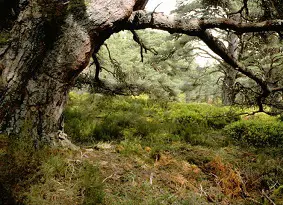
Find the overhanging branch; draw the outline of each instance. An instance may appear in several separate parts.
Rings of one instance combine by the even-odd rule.
[[[236,59],[231,56],[225,47],[224,44],[207,31],[201,32],[198,36],[211,50],[222,58],[222,59],[236,70],[255,81],[262,89],[267,89],[267,86],[265,82],[259,77],[255,75],[252,71],[240,64]]]
[[[143,11],[135,11],[130,17],[126,26],[128,30],[139,29],[152,28],[156,29],[165,30],[171,33],[181,33],[193,36],[197,36],[201,32],[207,29],[219,28],[220,29],[225,30],[229,29],[239,33],[262,32],[267,31],[274,31],[278,32],[283,31],[283,21],[282,19],[262,21],[263,22],[254,22],[248,23],[240,22],[230,19],[225,18],[203,19],[199,19],[195,18],[189,19],[179,18],[175,16],[171,15],[166,15],[163,13],[154,13]]]
[[[261,87],[261,93],[256,100],[260,110],[263,110],[263,104],[265,99],[272,93],[281,91],[281,88],[272,88],[268,82],[243,65],[236,59],[230,55],[225,46],[219,39],[214,37],[207,29],[214,29],[216,28],[224,30],[231,30],[239,34],[254,32],[261,32],[272,31],[279,32],[283,31],[283,20],[279,19],[260,22],[245,23],[236,21],[232,19],[221,18],[209,19],[194,19],[196,18],[189,19],[179,18],[172,15],[168,16],[162,13],[148,13],[144,11],[135,11],[129,18],[123,29],[133,30],[149,28],[157,29],[167,31],[170,33],[180,33],[192,36],[196,36],[206,43],[206,44],[212,51],[218,55],[234,69],[238,71],[254,81]]]
[[[135,11],[128,20],[128,22],[125,29],[133,30],[134,29],[141,29],[150,28],[164,30],[170,33],[181,33],[186,34],[192,36],[198,36],[201,40],[205,42],[210,49],[222,58],[222,59],[236,70],[255,81],[262,89],[266,93],[272,92],[267,83],[260,77],[255,74],[250,70],[246,68],[239,62],[230,55],[223,43],[208,32],[207,29],[217,28],[222,29],[229,29],[239,33],[255,32],[266,31],[283,31],[283,20],[275,20],[265,21],[257,23],[244,23],[235,21],[235,20],[223,18],[209,19],[184,19],[173,16],[168,16],[162,13],[148,13],[144,11]]]
[[[94,62],[90,65],[95,64],[96,68],[95,72],[95,76],[94,80],[98,82],[99,82],[99,75],[101,70],[101,66],[97,57],[97,54],[95,53],[92,54],[93,61]]]

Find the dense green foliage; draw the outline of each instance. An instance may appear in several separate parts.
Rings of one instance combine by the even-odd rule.
[[[175,139],[188,141],[192,140],[196,134],[204,133],[216,129],[222,128],[230,123],[240,118],[228,107],[218,107],[207,104],[191,104],[161,101],[157,102],[151,99],[147,99],[147,96],[135,97],[107,97],[85,94],[79,95],[71,92],[69,105],[65,112],[66,123],[65,132],[77,142],[92,142],[100,140],[123,140],[129,138],[137,138],[150,143],[160,143],[160,140],[171,141]]]
[[[273,118],[269,116],[263,115],[257,115],[259,116],[250,117],[251,119],[242,120],[231,124],[225,127],[225,132],[233,141],[251,146],[260,147],[272,147],[277,146],[282,147],[283,143],[283,123],[279,119]]]
[[[184,95],[187,101],[197,101],[206,102],[212,95],[216,99],[219,95],[219,86],[216,82],[219,76],[212,65],[205,65],[199,66],[196,62],[194,50],[195,46],[196,38],[183,35],[172,35],[159,31],[147,30],[145,31],[137,31],[140,39],[149,50],[143,53],[143,59],[140,53],[140,46],[133,40],[133,36],[131,32],[127,31],[120,32],[111,36],[101,48],[97,56],[99,60],[101,67],[99,78],[106,86],[113,89],[119,87],[127,94],[136,95],[144,93],[158,99],[180,100],[180,94]],[[95,81],[94,76],[95,65],[91,65],[88,70],[81,75],[77,84],[80,86],[86,82],[91,85],[88,87],[91,92],[100,92],[99,85]],[[96,83],[92,86],[91,83]]]

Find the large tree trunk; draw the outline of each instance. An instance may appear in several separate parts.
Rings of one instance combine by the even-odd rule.
[[[18,135],[24,130],[28,130],[33,138],[35,145],[40,146],[44,144],[56,144],[58,136],[59,121],[66,101],[67,94],[72,85],[74,80],[79,73],[86,67],[93,52],[97,52],[99,48],[103,43],[111,34],[119,29],[119,24],[124,20],[128,19],[132,12],[135,5],[136,0],[113,0],[111,1],[99,0],[94,1],[72,0],[63,4],[64,1],[40,0],[33,0],[22,6],[17,19],[10,33],[12,34],[10,43],[0,46],[0,72],[1,76],[0,85],[0,128],[1,132]]]

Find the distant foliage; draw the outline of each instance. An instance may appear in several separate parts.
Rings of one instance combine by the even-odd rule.
[[[204,102],[208,96],[220,97],[219,92],[219,85],[215,83],[221,74],[214,72],[215,68],[211,64],[203,67],[197,64],[194,57],[194,45],[197,38],[177,34],[172,36],[164,32],[157,32],[150,30],[146,30],[137,32],[143,43],[147,46],[149,50],[143,53],[143,57],[141,57],[140,50],[140,46],[133,40],[133,36],[130,32],[124,31],[111,36],[101,48],[97,56],[101,66],[99,78],[103,84],[111,88],[116,87],[122,88],[124,92],[136,95],[140,93],[146,93],[152,97],[159,99],[166,99],[174,100],[179,99],[180,92],[185,95],[188,102],[196,101],[200,101]],[[79,77],[81,83],[76,85],[79,87],[94,81],[89,81],[94,77],[95,69],[94,63]],[[88,86],[90,92],[100,92],[96,85]]]

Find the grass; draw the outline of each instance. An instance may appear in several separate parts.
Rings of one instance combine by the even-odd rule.
[[[18,140],[10,140],[2,135],[2,141],[6,140],[5,147],[0,147],[2,151],[0,171],[0,204],[27,204],[31,205],[46,204],[98,204],[102,203],[104,194],[100,171],[97,165],[92,161],[88,160],[78,152],[66,150],[45,148],[36,152],[32,147],[32,143],[23,136]]]
[[[83,94],[79,95],[71,93],[69,103],[65,113],[66,126],[65,130],[72,139],[82,147],[77,151],[48,149],[38,152],[30,152],[29,143],[20,140],[16,144],[8,146],[8,141],[4,136],[0,137],[0,149],[1,163],[5,162],[0,170],[1,174],[0,181],[10,199],[23,204],[103,204],[107,205],[118,204],[147,204],[190,204],[194,205],[225,204],[243,205],[281,203],[283,199],[282,193],[283,175],[283,149],[279,146],[272,146],[268,143],[264,146],[251,146],[244,141],[240,143],[234,138],[227,135],[223,131],[236,124],[249,125],[250,121],[275,122],[280,125],[280,118],[256,115],[247,120],[238,116],[227,107],[220,107],[203,104],[186,104],[170,102],[157,102],[143,97],[106,97]],[[247,130],[251,126],[242,126]]]

